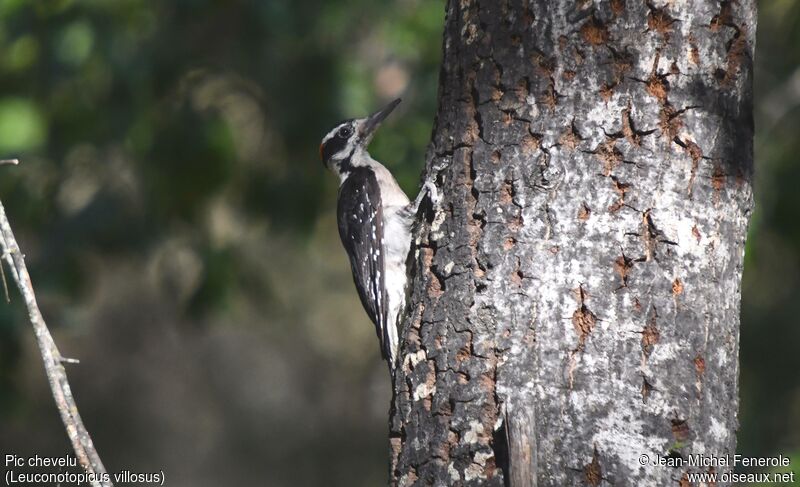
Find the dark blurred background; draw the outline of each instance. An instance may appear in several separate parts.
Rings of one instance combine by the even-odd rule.
[[[391,168],[409,194],[415,194],[435,111],[444,0],[147,1],[143,0],[0,0],[0,158],[20,157],[20,167],[0,167],[0,196],[27,258],[41,305],[63,354],[82,361],[67,368],[84,420],[109,471],[165,471],[170,486],[256,485],[384,485],[387,477],[387,414],[391,391],[372,328],[357,299],[335,226],[336,179],[324,171],[318,156],[319,139],[340,119],[366,114],[396,95],[405,99],[372,145],[372,153]],[[794,0],[761,1],[756,62],[757,202],[747,248],[742,316],[740,452],[752,455],[785,454],[800,460],[800,276],[800,133],[800,4]],[[0,304],[0,453],[63,455],[71,450],[50,395],[22,301],[13,289],[11,305]]]

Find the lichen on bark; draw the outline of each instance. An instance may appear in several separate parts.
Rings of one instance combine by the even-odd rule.
[[[447,5],[438,111],[427,166],[445,198],[429,225],[422,225],[416,249],[412,295],[403,326],[402,362],[395,380],[390,426],[392,483],[398,485],[676,485],[687,470],[639,465],[640,456],[725,455],[735,451],[740,286],[746,230],[752,205],[752,61],[756,18],[754,1],[526,0],[450,0]]]

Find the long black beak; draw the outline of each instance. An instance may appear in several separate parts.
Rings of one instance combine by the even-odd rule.
[[[371,140],[380,125],[402,100],[397,98],[382,109],[369,116],[364,123],[361,129],[361,136],[362,144],[366,146]]]

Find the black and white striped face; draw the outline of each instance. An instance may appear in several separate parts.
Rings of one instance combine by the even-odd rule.
[[[384,108],[366,118],[352,119],[341,122],[323,138],[320,147],[320,156],[324,165],[339,175],[350,171],[354,153],[361,149],[365,150],[381,123],[399,103],[401,99],[396,99]]]
[[[358,130],[363,120],[351,119],[340,123],[323,138],[320,147],[320,156],[324,165],[331,168],[331,163],[338,163],[337,165],[351,157],[359,145],[358,140]]]

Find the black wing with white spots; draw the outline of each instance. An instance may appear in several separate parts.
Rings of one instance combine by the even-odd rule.
[[[389,357],[389,340],[387,326],[387,312],[388,306],[384,283],[385,279],[384,260],[382,245],[384,236],[382,206],[379,188],[374,172],[364,168],[354,168],[340,187],[337,212],[339,234],[350,260],[354,281],[362,303],[370,318],[375,325],[384,358]]]

